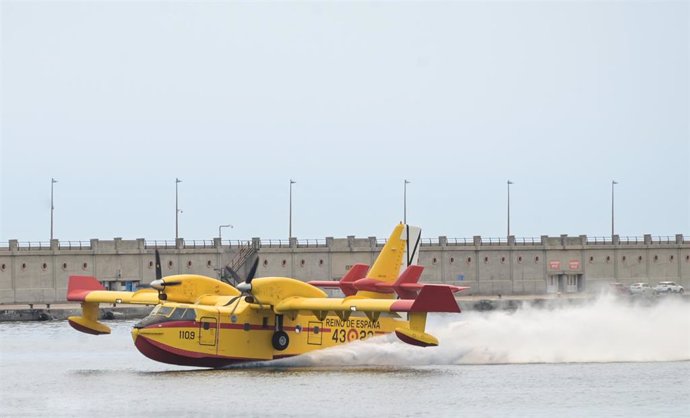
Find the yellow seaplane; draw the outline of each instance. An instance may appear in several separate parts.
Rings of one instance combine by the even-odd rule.
[[[136,348],[148,358],[169,364],[218,368],[242,362],[263,361],[288,357],[393,332],[405,343],[424,347],[438,345],[438,339],[424,331],[428,312],[461,312],[453,294],[466,288],[457,286],[424,284],[418,283],[424,268],[416,264],[420,245],[420,228],[399,223],[395,228],[371,268],[363,264],[356,264],[338,281],[313,281],[308,283],[288,277],[271,277],[253,278],[258,259],[245,280],[234,286],[214,278],[199,275],[185,274],[160,277],[160,257],[156,254],[156,278],[150,288],[133,291],[107,291],[94,276],[70,276],[67,299],[81,302],[82,314],[68,318],[70,325],[79,331],[96,335],[110,333],[110,328],[98,321],[99,303],[156,305],[150,314],[133,326],[132,335]],[[330,297],[320,288],[339,288],[346,297]]]

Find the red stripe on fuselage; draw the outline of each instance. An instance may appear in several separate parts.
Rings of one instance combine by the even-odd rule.
[[[194,321],[170,321],[157,324],[148,325],[144,329],[169,328],[198,328],[202,323]],[[245,330],[245,324],[221,323],[219,328],[218,324],[211,322],[207,322],[211,328]],[[249,330],[268,331],[273,331],[275,330],[273,325],[266,326],[260,325],[250,325]],[[288,332],[296,330],[296,326],[284,327],[283,330]],[[313,332],[313,329],[306,327],[302,327],[300,332]],[[320,328],[320,332],[330,332],[331,328]]]

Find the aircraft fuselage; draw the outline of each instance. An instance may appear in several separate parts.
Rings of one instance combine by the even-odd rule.
[[[351,312],[348,317],[342,318],[334,314],[324,316],[316,313],[285,315],[276,315],[270,307],[248,302],[242,299],[227,306],[205,306],[167,302],[156,306],[149,316],[134,326],[132,334],[135,345],[145,356],[157,361],[184,366],[221,367],[243,362],[262,361],[283,358],[393,332],[399,327],[408,328],[408,322],[400,318],[399,314],[385,312],[377,317],[369,317],[361,312]],[[276,341],[278,331],[283,332],[287,339]]]

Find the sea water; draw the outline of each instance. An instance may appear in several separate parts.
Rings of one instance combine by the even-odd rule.
[[[389,335],[278,361],[246,364],[222,370],[197,369],[156,363],[137,352],[130,337],[131,322],[109,321],[113,333],[106,336],[92,336],[73,331],[65,321],[0,323],[0,416],[213,416],[356,417],[360,416],[585,417],[690,417],[690,304],[678,298],[667,298],[651,304],[633,303],[607,296],[586,304],[550,309],[523,308],[513,312],[468,313],[430,316],[427,329],[441,341],[438,348],[422,348],[406,345]]]

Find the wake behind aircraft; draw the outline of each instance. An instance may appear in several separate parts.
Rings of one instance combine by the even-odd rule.
[[[82,315],[68,318],[70,325],[79,331],[95,335],[111,333],[109,327],[98,321],[99,303],[156,305],[148,316],[133,326],[132,337],[138,350],[151,359],[169,364],[218,368],[242,362],[279,359],[393,332],[405,343],[424,347],[438,345],[438,339],[425,332],[427,312],[461,312],[453,294],[466,288],[457,286],[424,284],[418,283],[424,267],[417,265],[421,229],[400,223],[395,228],[371,268],[363,264],[355,264],[340,281],[315,281],[307,283],[292,278],[276,277],[253,278],[258,263],[257,259],[245,281],[233,286],[214,278],[199,275],[185,274],[161,277],[159,257],[156,253],[156,278],[149,288],[131,292],[106,290],[94,276],[70,276],[67,299],[81,302]],[[345,298],[329,297],[320,287],[340,288]],[[402,312],[407,314],[407,320],[401,317]]]

